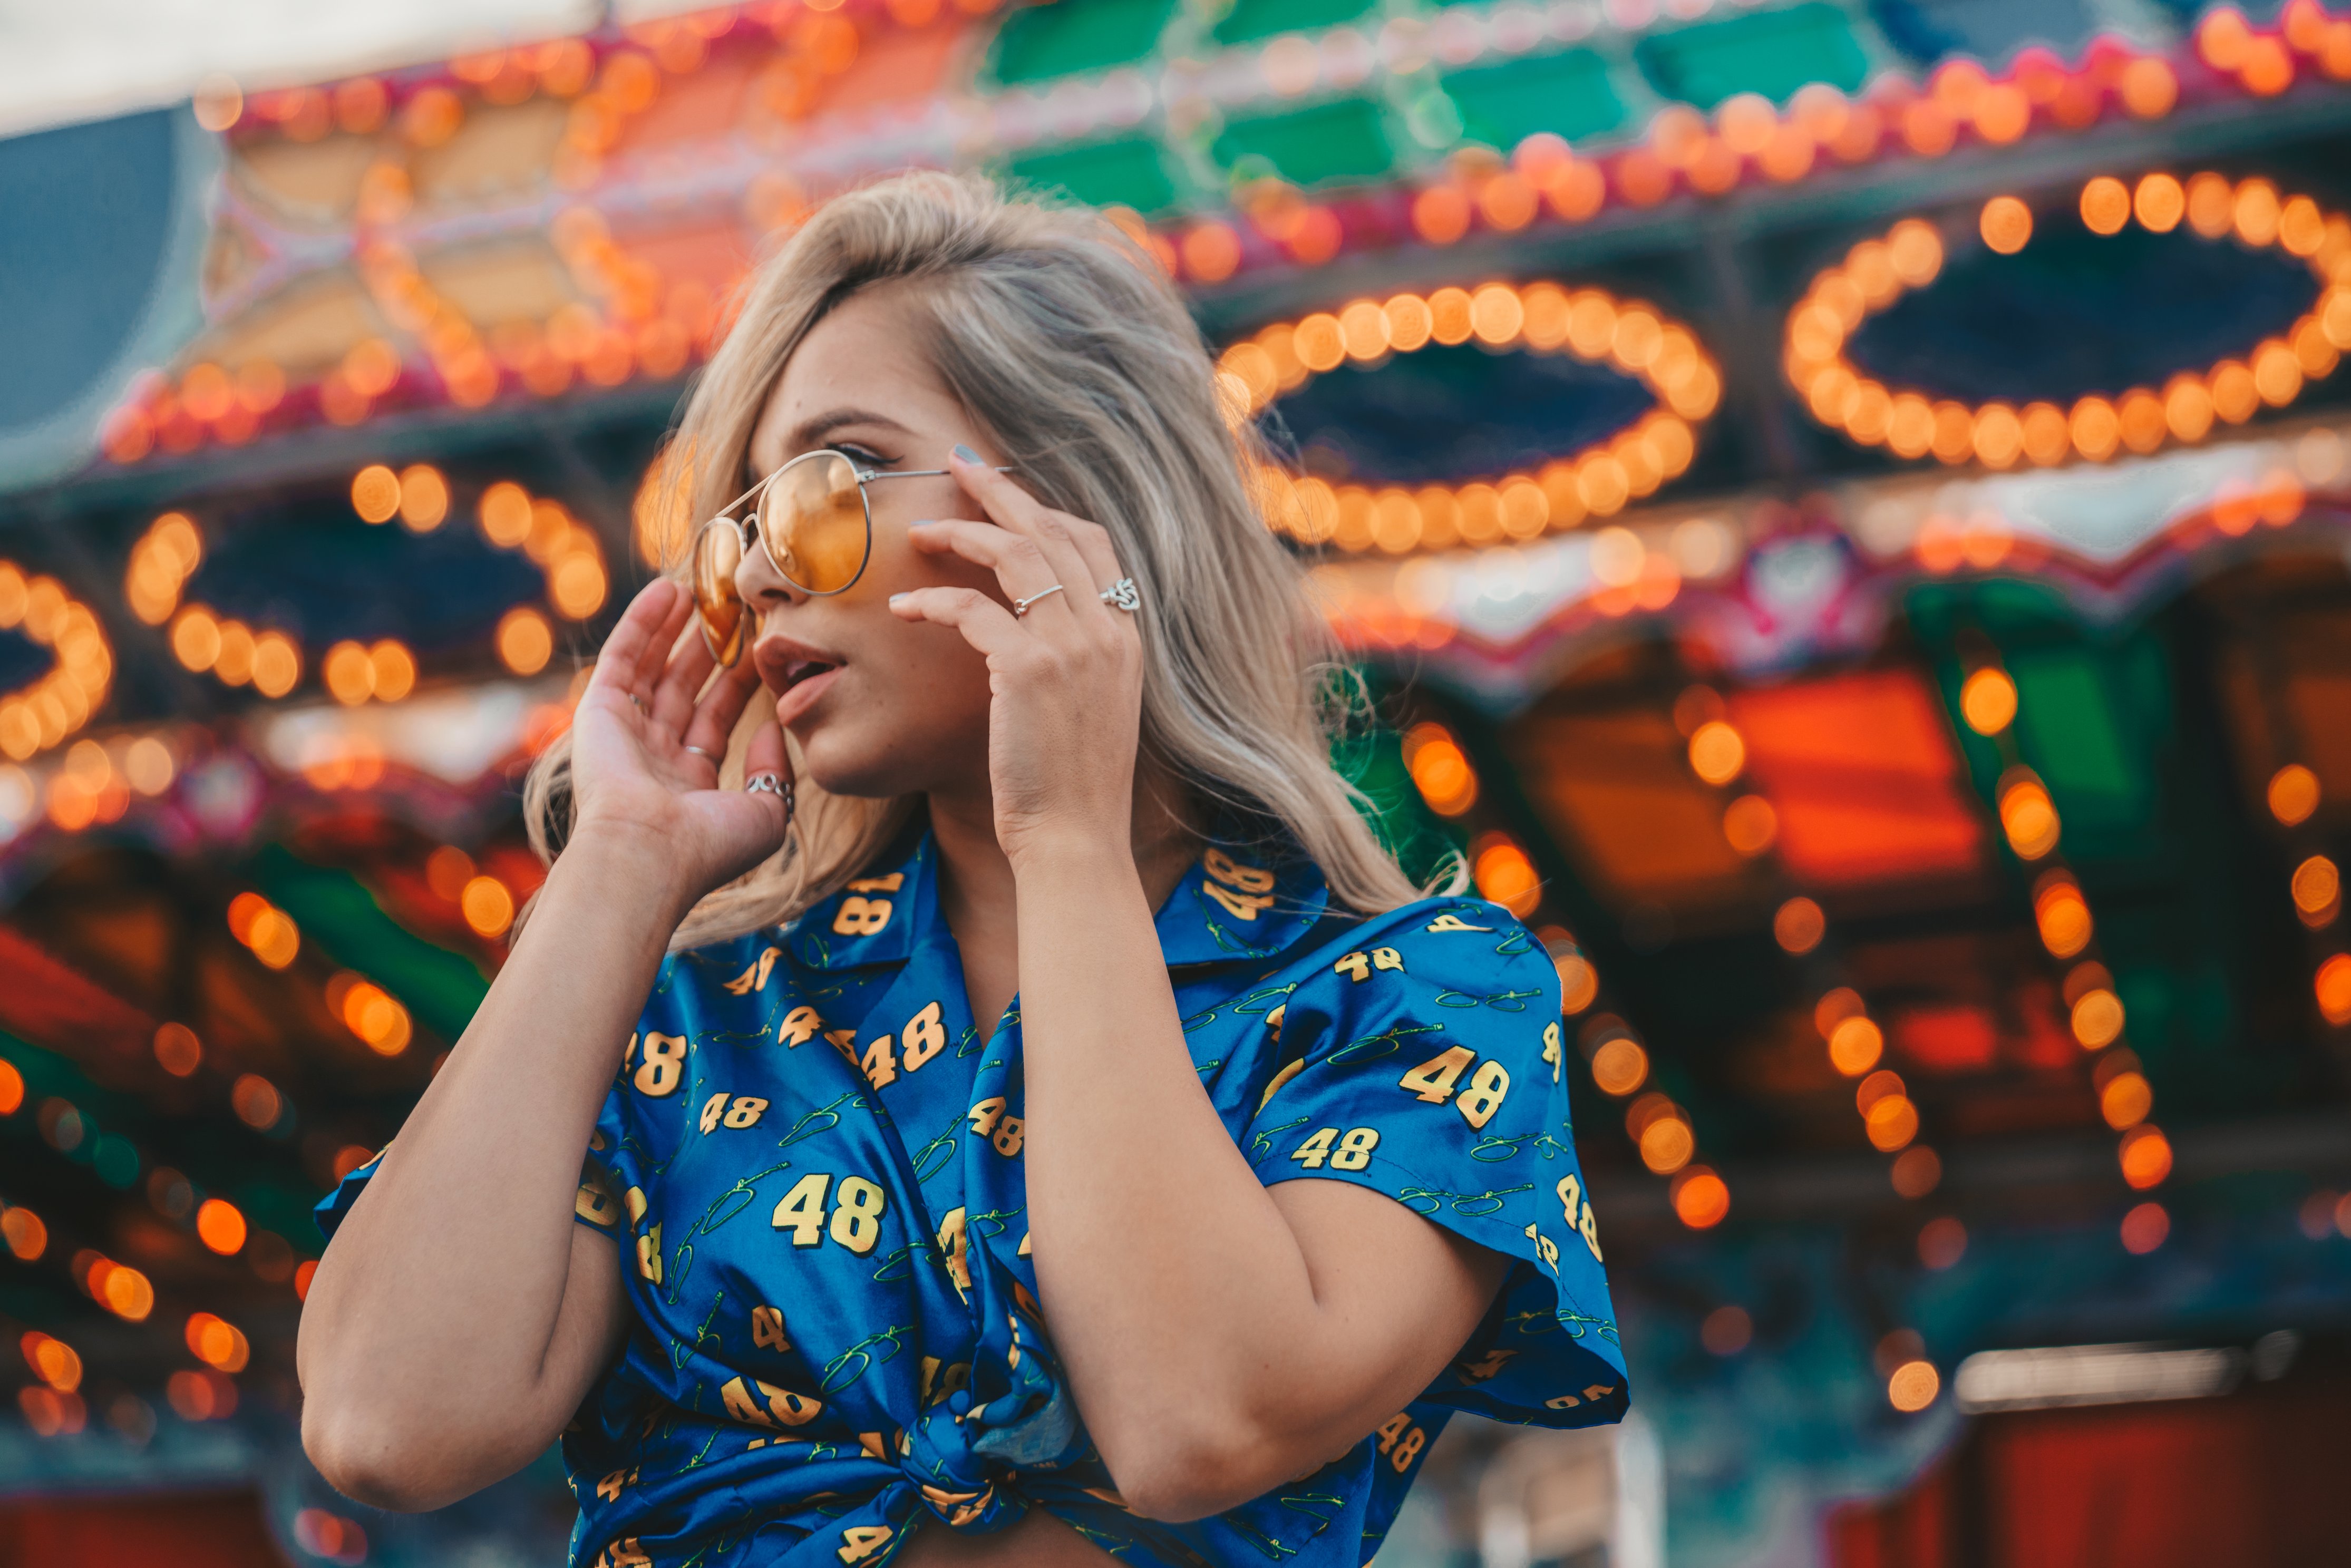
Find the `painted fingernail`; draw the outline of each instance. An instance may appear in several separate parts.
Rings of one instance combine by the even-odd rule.
[[[888,602],[893,607],[898,605],[909,598],[910,594],[906,592],[898,592],[889,596]]]
[[[969,465],[978,465],[981,460],[977,453],[967,444],[957,443],[953,449],[953,455],[957,460]]]

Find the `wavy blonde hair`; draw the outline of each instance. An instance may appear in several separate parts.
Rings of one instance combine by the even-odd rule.
[[[983,178],[914,172],[842,194],[821,206],[751,277],[738,318],[695,386],[655,483],[694,519],[711,515],[735,494],[761,412],[790,354],[830,310],[858,291],[890,283],[914,291],[932,366],[1030,491],[1050,507],[1102,523],[1139,589],[1144,663],[1141,747],[1176,774],[1225,830],[1274,847],[1287,839],[1320,866],[1338,906],[1377,914],[1422,895],[1364,821],[1362,795],[1332,768],[1329,742],[1354,711],[1321,619],[1310,611],[1299,564],[1266,528],[1258,481],[1266,455],[1254,428],[1228,426],[1208,349],[1174,287],[1148,255],[1108,219],[1081,207],[1012,195]],[[801,779],[794,829],[778,855],[702,900],[681,925],[673,946],[696,946],[787,921],[856,876],[911,818],[916,800],[837,797]],[[549,859],[569,833],[569,737],[543,753],[525,785],[525,819],[533,847]],[[736,782],[744,736],[765,716],[755,702],[730,753],[727,783]]]

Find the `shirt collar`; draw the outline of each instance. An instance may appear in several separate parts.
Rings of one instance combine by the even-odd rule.
[[[1326,911],[1329,890],[1318,868],[1301,856],[1274,860],[1257,850],[1212,843],[1187,870],[1155,916],[1155,928],[1169,967],[1226,962],[1274,956],[1294,944]],[[937,894],[935,844],[926,826],[914,824],[865,873],[808,910],[792,926],[789,938],[795,961],[810,969],[829,970],[904,962],[920,947],[945,945],[949,938]]]

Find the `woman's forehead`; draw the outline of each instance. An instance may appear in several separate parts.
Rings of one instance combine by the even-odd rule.
[[[871,415],[916,433],[954,422],[958,410],[921,347],[920,334],[930,328],[905,291],[886,289],[857,295],[832,310],[807,333],[778,378],[753,436],[754,462],[779,462],[821,443],[829,432],[842,427],[844,413]]]

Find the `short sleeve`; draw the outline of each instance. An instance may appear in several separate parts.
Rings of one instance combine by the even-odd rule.
[[[1342,1179],[1379,1191],[1446,1228],[1514,1260],[1493,1308],[1456,1362],[1422,1397],[1500,1420],[1562,1427],[1615,1421],[1629,1406],[1624,1359],[1604,1270],[1599,1234],[1572,1139],[1557,977],[1543,949],[1514,917],[1492,904],[1458,898],[1423,901],[1365,922],[1314,953],[1280,1010],[1276,1071],[1242,1136],[1242,1149],[1266,1186],[1302,1178]]]
[[[590,1151],[583,1165],[574,1207],[575,1222],[609,1235],[619,1235],[622,1204],[612,1186],[610,1176],[595,1154],[606,1135],[602,1124],[611,1114],[610,1103],[591,1141]],[[342,1177],[326,1197],[314,1206],[314,1219],[322,1234],[330,1240],[392,1147],[388,1144],[385,1148]]]

